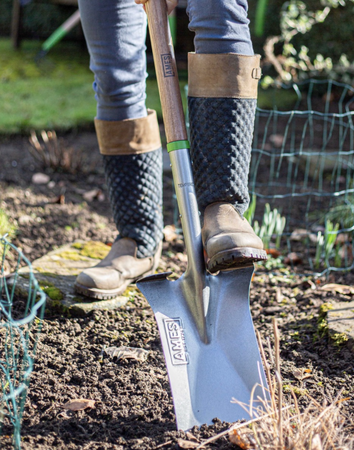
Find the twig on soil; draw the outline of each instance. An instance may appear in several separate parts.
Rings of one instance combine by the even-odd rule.
[[[282,414],[281,412],[282,408],[282,381],[280,371],[280,342],[279,331],[277,325],[277,320],[274,316],[273,321],[273,327],[275,342],[275,349],[276,371],[276,376],[278,383],[278,424],[279,442],[282,449],[283,447],[283,433]]]
[[[167,445],[173,444],[171,443],[174,441],[170,440],[168,441],[166,441],[166,442],[159,445],[155,447],[155,450],[159,449]]]
[[[266,358],[263,345],[261,340],[261,336],[258,330],[256,330],[256,334],[260,350],[262,360],[265,368],[267,381],[269,385],[269,388],[270,392],[272,398],[273,396],[271,379],[270,366]]]

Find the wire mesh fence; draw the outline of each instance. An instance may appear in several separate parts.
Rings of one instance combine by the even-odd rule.
[[[349,270],[354,267],[353,251],[354,211],[354,184],[353,180],[354,162],[354,89],[348,85],[326,80],[310,80],[289,86],[282,86],[275,91],[273,105],[268,109],[257,109],[249,185],[253,202],[248,213],[248,217],[269,247],[277,247],[282,253],[286,248],[294,262],[300,261],[314,272],[322,273],[330,271]],[[277,104],[284,104],[284,99],[288,101],[286,109],[281,111]]]
[[[329,80],[316,80],[310,79],[300,84],[282,85],[272,91],[272,98],[268,108],[257,108],[249,182],[251,204],[245,215],[263,241],[270,253],[282,255],[281,259],[288,258],[293,266],[300,262],[303,269],[322,274],[332,271],[348,271],[354,267],[353,237],[354,229],[354,182],[353,178],[354,164],[354,88],[348,85]],[[174,214],[176,230],[181,232],[176,202]],[[188,113],[185,120],[189,130]]]
[[[26,397],[33,365],[45,307],[45,294],[40,288],[33,274],[31,265],[21,252],[4,237],[0,237],[0,338],[0,380],[1,386],[0,399],[0,433],[13,434],[13,445],[16,450],[21,448],[21,437],[20,432]],[[17,281],[19,276],[25,276],[28,282],[28,289],[26,293],[19,291]],[[26,273],[19,275],[20,267],[26,267]]]

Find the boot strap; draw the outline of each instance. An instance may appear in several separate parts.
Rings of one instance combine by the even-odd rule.
[[[260,55],[249,56],[236,54],[206,54],[188,53],[188,95],[191,97],[214,98],[227,98],[256,99],[259,79],[261,78]]]
[[[129,119],[121,121],[106,121],[95,119],[95,126],[100,152],[102,155],[129,155],[145,153],[159,149],[161,145],[158,122],[155,110],[148,110],[148,116],[136,119]]]

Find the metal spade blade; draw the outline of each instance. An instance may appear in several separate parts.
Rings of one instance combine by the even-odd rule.
[[[167,273],[145,278],[138,283],[139,288],[148,300],[155,314],[160,334],[171,387],[178,429],[187,430],[196,425],[211,424],[213,418],[217,417],[223,421],[233,422],[249,416],[241,406],[230,401],[234,398],[249,405],[252,395],[254,399],[254,407],[260,406],[257,397],[264,399],[268,395],[263,391],[267,388],[249,307],[249,287],[253,271],[251,267],[223,273],[216,276],[208,275],[206,285],[203,291],[205,312],[206,342],[202,340],[185,296],[184,285],[189,282],[184,275],[176,281],[167,280]]]

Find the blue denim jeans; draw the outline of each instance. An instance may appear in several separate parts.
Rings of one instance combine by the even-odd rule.
[[[139,118],[147,115],[145,104],[146,59],[145,55],[146,23],[146,15],[141,5],[135,4],[134,0],[78,0],[83,28],[90,55],[90,67],[94,74],[95,79],[93,86],[97,103],[97,119],[111,121]],[[254,55],[249,30],[249,22],[247,18],[247,0],[188,0],[187,13],[189,17],[189,29],[195,33],[194,45],[196,53],[236,53],[246,55]]]

